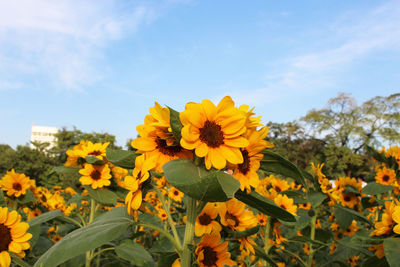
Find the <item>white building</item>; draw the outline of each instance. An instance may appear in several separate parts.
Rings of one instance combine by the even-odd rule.
[[[33,142],[37,142],[42,143],[46,142],[50,144],[47,148],[49,149],[55,146],[56,140],[55,134],[60,130],[56,127],[40,126],[32,125],[31,132],[31,137],[30,141]],[[30,146],[31,148],[35,148],[34,147],[31,142]]]

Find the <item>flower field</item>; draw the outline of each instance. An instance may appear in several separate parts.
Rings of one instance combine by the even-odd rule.
[[[182,112],[155,103],[141,125],[137,126],[138,137],[131,142],[132,150],[120,150],[108,148],[109,143],[96,143],[84,140],[68,150],[64,166],[56,166],[51,172],[77,177],[78,186],[48,188],[36,185],[35,180],[11,169],[0,179],[0,266],[185,266],[375,266],[400,266],[400,146],[376,149],[365,147],[374,163],[366,177],[327,177],[324,173],[324,163],[311,162],[306,168],[302,168],[271,150],[274,146],[268,139],[269,128],[261,123],[261,117],[246,105],[236,106],[231,97],[224,97],[217,105],[206,99],[199,103],[188,102]]]

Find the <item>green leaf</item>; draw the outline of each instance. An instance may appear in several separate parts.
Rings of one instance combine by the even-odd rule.
[[[277,267],[276,263],[266,254],[265,253],[263,249],[257,246],[254,247],[256,256],[258,256],[258,257],[263,259],[268,262],[270,266],[275,267]]]
[[[31,265],[27,263],[19,257],[13,253],[10,253],[12,260],[12,262],[16,263],[18,266],[23,267],[31,267]]]
[[[125,207],[117,207],[105,213],[97,218],[90,224],[82,228],[80,228],[68,234],[44,253],[33,266],[56,266],[74,257],[101,246],[121,236],[133,222],[131,217],[127,212]]]
[[[118,256],[123,259],[130,261],[132,265],[139,266],[155,266],[155,263],[150,253],[140,245],[136,243],[135,243],[131,240],[124,240],[119,246],[115,247],[115,250]]]
[[[104,204],[115,205],[117,204],[117,200],[118,196],[113,192],[109,190],[105,189],[92,189],[91,186],[85,186],[90,196],[91,197],[95,200],[99,202]]]
[[[344,191],[343,189],[343,193],[347,194],[348,193],[352,193],[358,195],[360,195],[360,192],[354,187],[350,185],[347,185],[345,189]]]
[[[234,197],[235,192],[239,189],[240,183],[233,177],[221,171],[214,171],[210,172],[201,167],[196,166],[193,162],[187,159],[177,159],[167,163],[162,167],[166,178],[168,182],[192,198],[199,200],[211,202],[221,202],[226,201]]]
[[[42,214],[30,220],[28,223],[31,226],[29,227],[34,227],[35,225],[39,225],[45,222],[49,221],[53,219],[65,215],[59,210],[54,210]]]
[[[170,123],[173,135],[179,144],[181,137],[182,122],[181,124],[179,117],[179,112],[169,107],[168,107],[170,111]]]
[[[383,185],[375,182],[371,182],[363,188],[361,192],[364,194],[371,195],[376,195],[388,192],[393,190],[393,186],[389,185]]]
[[[7,205],[4,195],[3,191],[4,190],[0,189],[0,207],[6,207]]]
[[[31,190],[27,190],[25,195],[18,197],[17,200],[20,204],[26,204],[35,202],[35,198]]]
[[[386,157],[385,153],[381,153],[377,151],[373,148],[369,146],[366,146],[368,152],[372,157],[378,161],[386,164],[389,168],[398,169],[398,166],[395,158],[391,156],[390,157]]]
[[[373,223],[367,219],[364,215],[353,210],[339,205],[336,205],[337,208],[341,209],[349,214],[353,215],[354,219],[356,220],[365,222],[371,225],[373,225]]]
[[[102,165],[106,164],[104,163],[106,162],[94,156],[86,156],[85,158],[86,162],[90,164]]]
[[[375,200],[372,201],[374,202],[370,202],[370,201],[372,198],[368,196],[364,197],[362,197],[361,200],[362,208],[363,210],[369,208],[377,206],[379,206],[379,203]]]
[[[130,169],[134,169],[135,165],[136,154],[134,151],[122,150],[116,150],[108,148],[106,150],[106,156],[107,160],[117,166],[124,168]]]
[[[75,167],[59,166],[53,168],[49,175],[54,173],[67,174],[74,174],[78,175],[79,173],[79,168]]]
[[[371,256],[373,257],[369,257],[368,259],[363,262],[362,267],[389,267],[389,266],[384,256],[382,259],[380,259],[376,256]]]
[[[310,202],[313,208],[315,208],[319,206],[327,197],[326,195],[320,192],[310,192],[308,195],[307,199],[308,201],[306,202]]]
[[[391,267],[399,267],[400,265],[400,238],[388,238],[383,241],[384,246],[384,251],[388,262]]]
[[[305,181],[305,178],[302,171],[294,164],[281,156],[275,153],[268,150],[263,151],[264,156],[261,162],[260,170],[261,169],[265,171],[283,175],[284,176],[292,178],[305,187],[308,188],[308,186]]]
[[[38,224],[34,226],[30,226],[27,232],[28,232],[32,234],[32,238],[29,241],[31,248],[34,248],[40,236],[41,230],[41,226]]]
[[[259,232],[260,227],[258,224],[257,226],[240,232],[232,231],[229,229],[227,232],[233,235],[233,238],[237,239],[253,235]]]
[[[254,191],[248,194],[240,190],[236,192],[235,196],[237,199],[267,215],[284,221],[291,222],[296,222],[295,216],[284,209],[278,206],[272,201]]]
[[[353,220],[353,216],[354,215],[350,214],[344,210],[337,208],[334,211],[334,213],[336,220],[341,228],[344,230],[346,230],[351,224]]]
[[[158,267],[170,267],[179,256],[176,252],[166,252],[162,253],[157,253],[158,255],[158,259],[159,259],[158,263]]]

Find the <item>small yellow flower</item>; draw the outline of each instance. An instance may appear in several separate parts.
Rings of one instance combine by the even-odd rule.
[[[82,185],[90,185],[94,189],[101,188],[105,186],[109,186],[111,184],[110,180],[112,176],[111,177],[110,170],[108,166],[109,165],[94,165],[86,163],[85,162],[84,168],[78,171],[83,176],[78,180],[80,181]]]
[[[7,192],[7,195],[10,196],[20,197],[21,195],[25,195],[27,190],[34,186],[35,182],[34,180],[30,180],[29,177],[25,176],[25,174],[20,173],[16,173],[13,168],[11,171],[7,171],[7,172],[0,181],[0,188]]]
[[[197,262],[200,267],[224,266],[226,265],[231,266],[235,265],[235,262],[231,260],[230,255],[231,254],[227,251],[228,243],[227,241],[220,243],[221,237],[219,233],[207,234],[203,236],[203,237],[197,246],[195,252],[197,256]]]
[[[200,214],[197,217],[195,223],[195,235],[197,236],[201,236],[205,234],[209,234],[212,232],[220,232],[222,228],[221,228],[220,224],[216,221],[215,220],[218,215],[218,211],[213,203],[207,203]]]

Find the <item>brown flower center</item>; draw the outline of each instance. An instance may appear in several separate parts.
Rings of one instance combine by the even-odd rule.
[[[243,162],[244,163],[238,164],[238,168],[241,173],[245,175],[249,172],[250,168],[250,160],[248,151],[245,149],[241,150],[241,151],[243,158]]]
[[[383,181],[385,182],[389,181],[389,177],[390,178],[388,175],[384,175],[382,178]]]
[[[200,214],[199,218],[198,218],[201,225],[209,225],[211,222],[212,221],[210,216],[207,214],[205,213],[201,215]]]
[[[102,155],[102,152],[98,150],[95,150],[87,154],[93,156],[98,156]]]
[[[227,220],[232,220],[236,223],[234,225],[235,227],[239,225],[240,222],[236,216],[228,212],[225,214],[226,221]]]
[[[224,135],[221,129],[221,126],[217,124],[213,121],[209,121],[207,120],[204,124],[204,125],[200,130],[200,134],[199,138],[202,142],[206,143],[209,147],[216,148],[224,144]]]
[[[278,193],[282,191],[280,187],[279,186],[275,186],[274,188],[277,193],[278,191]]]
[[[97,180],[101,179],[101,173],[97,170],[93,170],[91,174],[90,175],[92,179],[97,181]]]
[[[218,260],[217,252],[214,251],[212,247],[207,246],[203,248],[203,252],[204,256],[203,263],[205,266],[216,266],[216,263]]]
[[[22,187],[20,183],[13,183],[13,189],[17,191],[21,191],[22,189]]]
[[[170,156],[174,156],[180,152],[182,151],[182,147],[178,145],[168,146],[166,140],[159,138],[157,138],[156,141],[157,146],[156,147],[161,153]]]
[[[180,193],[176,190],[174,190],[173,194],[176,196],[180,195],[178,194]]]
[[[351,201],[351,195],[348,194],[344,196],[344,201],[348,202]]]
[[[8,250],[8,247],[12,240],[10,229],[3,224],[0,224],[0,252]]]

